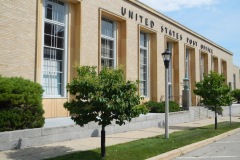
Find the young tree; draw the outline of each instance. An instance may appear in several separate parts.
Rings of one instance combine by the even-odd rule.
[[[236,100],[237,100],[237,103],[240,103],[240,89],[234,89],[236,90],[232,90],[231,93],[232,97]]]
[[[139,105],[140,103],[140,97],[137,93],[137,82],[125,81],[123,74],[123,70],[119,69],[115,69],[103,68],[98,75],[95,67],[86,66],[82,66],[77,68],[77,77],[73,79],[71,83],[67,87],[70,94],[75,96],[70,102],[66,102],[64,105],[65,108],[70,111],[71,117],[78,125],[83,126],[88,123],[92,121],[96,122],[102,126],[101,137],[101,156],[105,158],[105,127],[110,124],[111,124],[114,119],[116,123],[120,125],[125,124],[125,121],[131,121],[132,118],[138,116],[142,113],[147,113],[143,105]]]
[[[204,79],[201,81],[195,84],[196,88],[194,91],[195,94],[201,96],[201,101],[205,106],[214,111],[215,111],[215,129],[217,129],[217,111],[222,109],[221,105],[222,106],[231,104],[232,99],[230,95],[230,88],[225,82],[225,78],[224,76],[212,71],[208,75],[204,75]]]

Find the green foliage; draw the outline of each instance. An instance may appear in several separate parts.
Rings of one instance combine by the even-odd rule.
[[[159,102],[151,101],[146,102],[144,103],[148,109],[150,113],[164,113],[165,109],[163,104],[162,106]]]
[[[43,89],[40,85],[29,80],[26,80],[22,78],[16,77],[9,78],[0,76],[0,131],[8,131],[20,129],[33,128],[42,127],[44,123],[44,119],[43,114],[44,112],[42,106],[42,97]]]
[[[204,75],[204,80],[201,81],[195,84],[196,88],[194,91],[195,94],[201,96],[201,104],[202,102],[205,106],[214,111],[217,110],[221,110],[222,107],[220,106],[223,106],[231,104],[232,99],[230,95],[230,90],[229,86],[225,83],[225,77],[215,72],[210,72],[210,74],[206,75]]]
[[[222,111],[222,106],[231,105],[232,101],[232,98],[230,94],[230,88],[225,82],[225,78],[224,76],[212,71],[208,75],[204,75],[204,79],[201,81],[195,84],[196,88],[194,91],[195,94],[201,96],[201,103],[210,109],[215,112],[215,129],[217,129],[217,111],[218,113]]]
[[[236,89],[232,91],[231,90],[231,95],[236,101],[237,99],[237,103],[240,103],[240,89]]]
[[[114,119],[117,124],[121,125],[125,123],[124,121],[131,121],[131,118],[138,116],[142,113],[146,113],[146,109],[144,105],[140,105],[140,97],[136,94],[138,89],[137,86],[137,82],[125,81],[123,74],[123,70],[119,69],[113,69],[103,68],[98,75],[95,68],[97,67],[84,66],[80,67],[77,67],[77,77],[73,79],[71,83],[66,86],[71,95],[74,95],[74,99],[64,104],[64,107],[69,110],[73,120],[81,126],[89,122],[94,121],[101,125],[105,127],[110,124]]]
[[[161,102],[149,101],[145,103],[146,107],[148,108],[150,113],[165,113],[165,101]],[[178,103],[177,103],[173,101],[169,101],[169,112],[176,112],[181,110],[181,109]]]
[[[177,103],[173,101],[169,101],[169,112],[176,112],[181,111],[180,105]],[[161,103],[164,103],[165,106],[165,101]]]

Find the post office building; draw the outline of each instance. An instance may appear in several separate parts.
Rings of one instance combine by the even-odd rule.
[[[126,79],[131,80],[139,80],[139,94],[145,97],[144,101],[152,100],[157,101],[164,101],[165,97],[165,69],[163,60],[161,54],[167,49],[172,53],[172,57],[169,66],[168,82],[169,96],[171,100],[181,103],[183,84],[183,80],[187,78],[189,82],[190,94],[189,94],[191,105],[196,106],[199,102],[199,97],[193,94],[193,90],[196,82],[203,79],[203,75],[208,73],[212,70],[222,74],[226,77],[226,82],[236,88],[240,88],[239,71],[239,67],[232,65],[233,53],[228,50],[164,15],[136,0],[18,0],[0,0],[1,4],[0,9],[0,74],[3,76],[20,76],[31,80],[40,83],[44,90],[43,101],[43,105],[45,112],[45,117],[57,117],[68,116],[69,114],[63,107],[63,103],[70,99],[65,86],[75,77],[75,65],[85,65],[96,66],[99,72],[103,66],[110,67],[115,67],[122,66],[125,72]]]

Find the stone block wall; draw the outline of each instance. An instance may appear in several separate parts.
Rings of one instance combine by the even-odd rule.
[[[47,127],[32,129],[19,130],[15,131],[4,132],[0,133],[0,150],[7,150],[19,148],[25,148],[53,143],[58,142],[71,140],[84,138],[91,137],[96,137],[100,136],[101,131],[101,127],[97,124],[92,121],[83,127],[81,127],[72,123],[68,125],[66,124],[59,126],[51,127]],[[131,122],[126,122],[126,124],[121,126],[117,125],[114,123],[106,127],[106,134],[112,134],[131,131],[138,130],[146,128],[155,127],[164,127],[165,115],[164,113],[149,113],[146,115],[139,115],[141,117],[133,118]],[[169,114],[169,125],[175,125],[173,124],[188,122],[200,119],[209,118],[207,117],[212,116],[206,108],[200,107],[190,107],[189,111],[174,112]]]

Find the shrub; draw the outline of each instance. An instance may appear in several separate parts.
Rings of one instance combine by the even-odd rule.
[[[232,91],[231,90],[231,95],[236,101],[237,99],[237,103],[240,103],[240,89],[236,89]]]
[[[149,101],[145,103],[145,105],[148,109],[150,113],[163,113],[165,110],[164,106],[165,107],[164,105],[161,105],[161,103],[153,101]]]
[[[174,112],[181,111],[180,105],[177,103],[173,101],[169,101],[169,112]],[[165,101],[163,102],[164,104],[165,106]]]
[[[150,113],[165,113],[165,101],[161,102],[149,101],[145,103],[145,104],[149,110]],[[173,101],[169,101],[169,112],[176,112],[181,110],[181,109],[178,103],[177,103]]]
[[[42,96],[43,90],[40,84],[38,84],[29,80],[26,80],[22,78],[16,77],[9,78],[0,76],[0,131],[9,131],[13,130],[31,128],[35,128],[42,127],[44,123],[44,119],[43,114],[44,112],[42,106]]]

